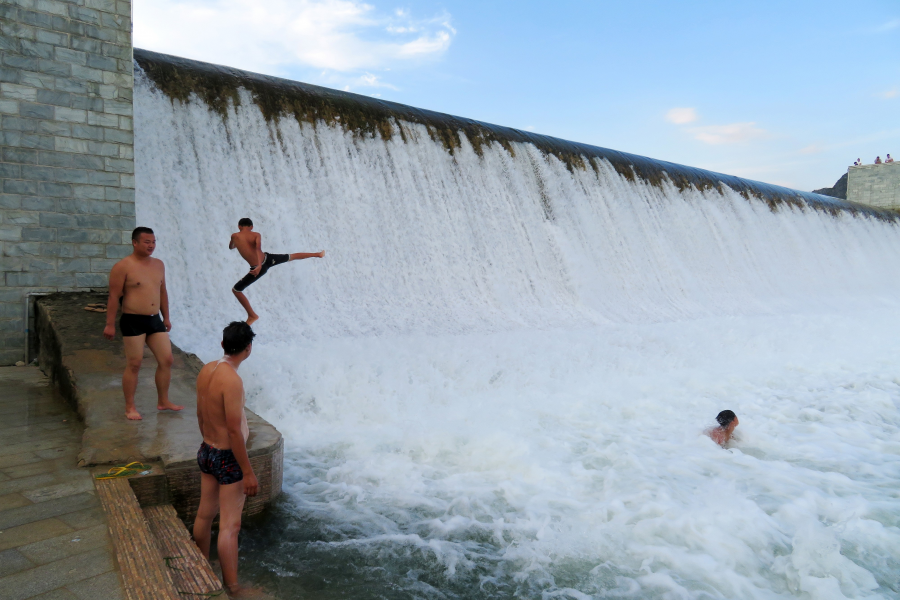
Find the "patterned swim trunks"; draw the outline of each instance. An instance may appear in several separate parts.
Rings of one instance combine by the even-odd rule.
[[[219,485],[226,485],[236,483],[242,481],[243,477],[242,470],[231,449],[217,449],[203,442],[200,447],[197,454],[197,462],[202,473],[212,475],[215,477]]]

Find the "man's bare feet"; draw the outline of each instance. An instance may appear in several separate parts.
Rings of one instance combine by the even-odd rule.
[[[165,403],[157,405],[157,409],[161,411],[164,410],[178,411],[183,410],[184,406],[174,404],[170,402]]]
[[[259,316],[255,314],[248,316],[246,322],[248,325],[252,325],[254,323],[258,320],[259,320]]]
[[[126,408],[126,412],[125,415],[127,419],[132,420],[141,420],[142,417],[135,407],[130,409]]]

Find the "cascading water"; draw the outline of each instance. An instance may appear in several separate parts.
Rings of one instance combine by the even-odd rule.
[[[394,136],[362,134],[332,120],[267,119],[267,107],[244,88],[234,92],[241,105],[171,100],[140,70],[135,91],[137,222],[157,230],[158,256],[166,262],[175,343],[208,359],[217,357],[221,328],[244,314],[229,290],[248,268],[227,245],[239,217],[250,216],[270,252],[326,251],[326,257],[279,265],[246,292],[261,318],[253,355],[242,368],[250,406],[285,434],[285,500],[273,514],[243,532],[243,570],[283,597],[424,598],[900,598],[900,321],[900,231],[893,220],[821,198],[775,203],[724,187],[703,189],[633,176],[602,157],[574,167],[526,140],[490,141],[478,147],[464,134],[451,153],[423,120],[394,121]],[[718,411],[728,407],[739,415],[738,440],[725,451],[701,433]]]

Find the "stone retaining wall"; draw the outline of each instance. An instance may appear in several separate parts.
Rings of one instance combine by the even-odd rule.
[[[180,413],[155,411],[156,392],[153,380],[157,362],[150,355],[143,360],[135,402],[145,418],[138,422],[125,420],[121,381],[125,361],[121,334],[111,342],[102,337],[106,314],[83,311],[85,305],[105,300],[104,295],[88,293],[57,293],[38,299],[36,308],[40,366],[58,388],[63,397],[77,410],[85,426],[78,458],[80,466],[97,467],[98,472],[137,461],[152,467],[153,473],[144,478],[132,479],[132,486],[142,506],[172,504],[183,521],[190,523],[195,518],[200,492],[200,474],[195,455],[202,439],[197,422],[195,381],[203,362],[173,345],[174,362],[170,390],[171,401],[186,406]],[[247,444],[249,458],[259,482],[259,495],[246,500],[244,515],[259,513],[281,494],[283,474],[283,437],[272,425],[247,409],[250,437]]]
[[[135,227],[132,115],[133,74],[130,0],[1,0],[0,5],[0,366],[24,359],[24,298],[27,293],[106,288],[108,271],[116,260],[131,252],[130,231]]]
[[[896,209],[900,208],[900,162],[877,165],[873,164],[856,167],[850,167],[848,173],[847,200],[854,202],[880,208]]]

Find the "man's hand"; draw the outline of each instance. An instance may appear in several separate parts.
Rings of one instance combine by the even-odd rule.
[[[169,319],[164,319],[163,322],[167,332],[170,332],[172,327],[171,323]]]
[[[254,473],[250,472],[249,474],[244,474],[243,478],[244,488],[245,495],[250,496],[256,496],[258,491],[258,481]]]
[[[250,274],[256,277],[258,276],[261,270],[262,264],[260,264],[250,270]]]
[[[113,340],[115,335],[115,324],[109,324],[105,326],[103,332],[103,336],[108,340]]]

